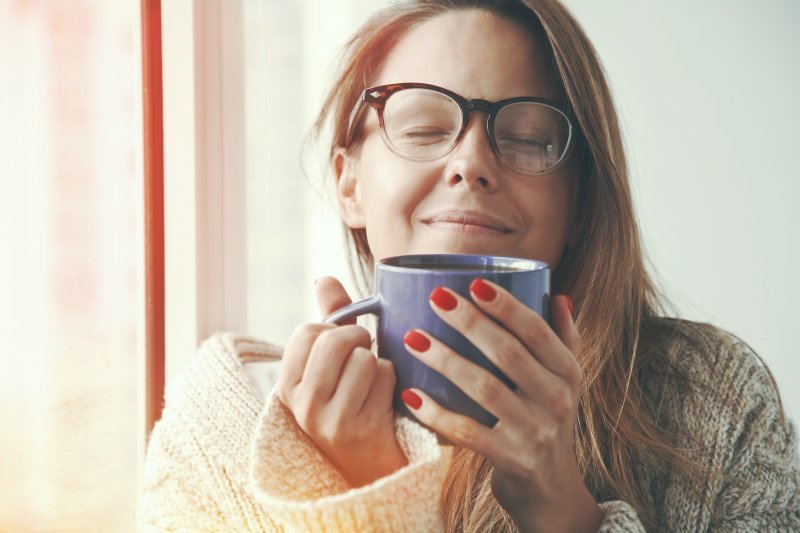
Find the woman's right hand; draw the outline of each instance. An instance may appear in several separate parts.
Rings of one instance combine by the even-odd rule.
[[[277,395],[293,414],[298,424],[321,449],[354,487],[363,486],[406,465],[407,460],[395,437],[392,396],[396,378],[393,365],[388,360],[375,357],[371,352],[370,332],[355,324],[355,319],[342,326],[322,323],[303,324],[296,329],[287,343],[279,373]],[[317,281],[316,292],[321,312],[325,316],[351,302],[343,286],[334,277],[325,277]]]

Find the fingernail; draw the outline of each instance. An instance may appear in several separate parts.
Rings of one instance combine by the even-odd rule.
[[[422,400],[419,396],[409,389],[405,389],[401,394],[402,399],[410,408],[415,410],[421,408]]]
[[[456,307],[458,302],[454,296],[441,287],[437,287],[430,295],[430,300],[439,308],[446,311],[451,311]]]
[[[564,296],[565,296],[570,313],[570,315],[573,315],[574,311],[573,301],[572,300],[570,296],[565,294]]]
[[[482,279],[477,278],[470,284],[470,291],[479,299],[486,302],[490,302],[496,298],[497,294],[494,288]]]
[[[409,330],[403,338],[403,342],[408,345],[413,349],[417,351],[422,352],[426,351],[430,346],[430,342],[428,338],[420,333],[414,330]]]

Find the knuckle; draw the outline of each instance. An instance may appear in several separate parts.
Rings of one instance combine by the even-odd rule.
[[[575,403],[572,393],[572,391],[565,387],[556,387],[551,394],[550,403],[552,414],[559,420],[563,420],[571,416]]]
[[[483,314],[474,309],[468,309],[470,308],[464,310],[461,314],[459,322],[461,327],[466,330],[471,330],[475,328],[478,322],[483,316]]]
[[[394,388],[397,379],[395,369],[393,363],[387,359],[381,358],[376,358],[376,378],[374,379],[380,380],[385,384],[387,388],[392,389]]]
[[[291,336],[307,341],[312,340],[322,333],[323,331],[332,329],[331,325],[320,323],[305,323],[296,327]]]
[[[531,454],[526,454],[520,458],[517,469],[520,476],[524,479],[531,479],[535,477],[537,472],[536,462],[534,458]]]
[[[512,315],[519,310],[515,308],[515,304],[519,303],[510,295],[505,295],[501,293],[497,299],[492,304],[492,316],[501,321]]]
[[[366,364],[375,359],[371,351],[367,348],[363,346],[359,345],[354,347],[351,352],[353,357],[357,360]]]
[[[394,365],[391,360],[381,357],[376,358],[376,362],[381,371],[386,372],[390,371],[394,374],[395,369]]]
[[[538,431],[536,440],[538,444],[543,445],[548,445],[556,440],[557,434],[557,425],[552,423],[547,423],[540,426]]]
[[[537,475],[537,467],[536,454],[530,448],[523,452],[512,455],[505,455],[501,463],[504,470],[511,472],[513,476],[522,480],[531,480]]]
[[[519,364],[520,359],[519,356],[519,343],[514,337],[507,335],[497,344],[495,353],[496,355],[498,366],[502,369],[515,369]]]
[[[550,332],[547,323],[538,316],[531,321],[527,336],[530,343],[535,346],[542,346],[547,340]]]
[[[338,351],[355,346],[369,346],[370,340],[369,333],[362,327],[354,325],[347,325],[331,328],[326,328],[318,333],[316,340],[317,347],[327,351]]]
[[[378,372],[379,368],[377,360],[370,351],[362,347],[357,347],[350,356],[354,359],[354,362],[365,375],[369,377],[370,380],[373,379]]]
[[[338,412],[339,413],[333,413],[321,427],[320,436],[323,439],[329,444],[334,447],[342,445],[344,443],[345,437],[341,429],[344,427],[342,413]]]
[[[477,434],[476,430],[473,424],[466,420],[459,420],[453,424],[451,433],[456,443],[462,446],[466,446],[475,442]]]
[[[316,379],[316,374],[309,379],[304,381],[299,390],[295,394],[296,398],[294,404],[303,414],[306,419],[310,419],[316,416],[319,411],[325,404],[327,399],[324,396],[323,392],[319,388],[320,384]]]
[[[289,407],[295,418],[298,424],[306,433],[310,434],[314,433],[315,427],[313,416],[314,411],[312,403],[308,397],[292,403]]]
[[[502,391],[501,387],[503,387],[500,381],[487,372],[483,372],[478,379],[477,390],[478,395],[481,400],[486,403],[492,403],[499,397]]]
[[[318,350],[323,352],[327,352],[331,350],[335,347],[336,341],[335,337],[331,331],[324,331],[319,334],[313,341],[314,345],[314,350]]]
[[[583,370],[576,360],[574,363],[569,366],[567,375],[567,379],[571,386],[577,391],[582,382],[584,377]]]
[[[301,324],[295,327],[291,334],[290,338],[295,339],[307,338],[311,330],[311,324],[305,323],[307,324]]]
[[[293,388],[289,384],[282,380],[279,380],[276,390],[276,394],[278,398],[286,407],[290,406],[292,393]]]
[[[284,362],[307,353],[310,348],[316,341],[321,331],[319,324],[307,323],[296,327],[292,333],[287,343],[283,358]]]
[[[370,332],[361,326],[353,324],[349,324],[339,327],[341,334],[361,345],[369,346],[371,342]]]

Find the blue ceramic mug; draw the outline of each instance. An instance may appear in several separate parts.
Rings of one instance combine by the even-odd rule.
[[[461,334],[441,320],[430,307],[429,295],[437,286],[444,286],[471,300],[469,289],[471,282],[478,277],[491,281],[506,289],[524,304],[549,320],[550,272],[547,264],[536,260],[480,255],[435,254],[431,255],[410,255],[387,258],[378,262],[375,271],[375,291],[372,296],[344,307],[326,317],[325,322],[338,323],[365,314],[373,314],[378,317],[377,340],[379,356],[391,360],[398,375],[394,393],[394,406],[397,411],[410,416],[409,410],[399,396],[403,390],[413,387],[424,391],[445,408],[470,417],[491,428],[497,419],[484,409],[442,375],[426,366],[407,351],[403,342],[404,335],[411,329],[422,329],[469,360],[488,370],[513,389],[514,384],[471,343]]]

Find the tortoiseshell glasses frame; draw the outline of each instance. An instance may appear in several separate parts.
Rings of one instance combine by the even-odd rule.
[[[450,153],[461,141],[468,127],[472,110],[486,112],[485,128],[493,151],[504,165],[515,172],[526,175],[540,175],[552,172],[564,163],[574,142],[574,134],[569,106],[552,100],[530,96],[515,97],[493,102],[481,99],[467,99],[450,90],[434,85],[423,83],[394,83],[364,89],[350,115],[344,147],[349,148],[366,109],[370,106],[376,111],[382,140],[391,151],[408,160],[424,162],[439,159]],[[438,139],[432,141],[430,133],[417,134],[415,142],[398,147],[397,139],[387,131],[385,117],[388,101],[393,95],[410,90],[418,90],[413,94],[425,94],[439,98],[443,109],[458,123],[447,124],[449,130],[437,132]],[[512,121],[518,122],[520,127],[530,130],[532,125],[542,128],[539,122],[548,122],[548,135],[555,132],[555,143],[548,137],[546,142],[531,138],[530,134],[518,135],[516,131],[509,133],[504,130],[502,142],[498,143],[498,116],[504,116],[500,123],[504,127]],[[515,128],[519,125],[512,123]]]

